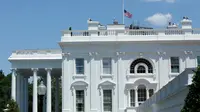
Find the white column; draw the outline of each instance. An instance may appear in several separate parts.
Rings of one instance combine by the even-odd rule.
[[[33,105],[32,109],[33,107],[33,112],[37,112],[38,110],[38,104],[37,106],[38,102],[38,98],[37,95],[38,97],[37,92],[37,73],[38,69],[36,68],[31,69],[33,70]]]
[[[127,98],[127,104],[128,102],[127,107],[128,107],[132,106],[130,104],[130,91],[131,90],[127,89],[128,94],[126,95],[128,95]]]
[[[43,112],[46,112],[46,93],[43,97]],[[46,87],[47,83],[46,85],[47,80],[46,82],[46,76],[42,78],[44,78],[44,84]]]
[[[149,89],[147,87],[146,92],[146,98],[149,99]]]
[[[46,68],[47,74],[47,105],[46,109],[47,107],[47,112],[51,112],[51,70],[53,69],[49,68]]]
[[[21,99],[20,104],[20,111],[23,112],[24,112],[24,76],[21,75],[20,78],[20,93],[21,91],[20,97],[20,101]]]
[[[16,96],[17,96],[16,99],[17,103],[20,109],[20,75],[18,73],[16,79],[17,77],[17,83]]]
[[[56,88],[54,89],[56,89],[55,102],[55,112],[58,112],[59,110],[59,77],[57,75],[56,80]]]
[[[24,79],[24,89],[25,93],[24,97],[25,99],[24,100],[25,108],[25,112],[28,112],[28,77],[27,77],[25,78]]]
[[[12,71],[12,90],[11,97],[15,102],[16,100],[16,69],[11,69]]]
[[[138,93],[136,88],[135,91],[135,107],[138,107]]]

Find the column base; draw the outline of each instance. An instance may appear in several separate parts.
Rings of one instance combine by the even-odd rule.
[[[100,112],[96,109],[91,109],[90,112]]]
[[[120,108],[119,107],[118,112],[125,112],[126,109],[122,108]]]
[[[71,112],[71,110],[69,109],[62,109],[62,112]]]

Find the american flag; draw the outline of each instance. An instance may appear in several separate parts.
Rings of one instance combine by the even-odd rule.
[[[132,14],[129,12],[125,10],[124,11],[124,16],[129,17],[127,18],[132,18]]]

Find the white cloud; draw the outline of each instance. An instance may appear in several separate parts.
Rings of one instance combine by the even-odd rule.
[[[162,1],[170,3],[173,3],[177,0],[145,0],[143,1],[150,2],[161,2]]]
[[[172,15],[168,13],[168,14],[157,13],[145,19],[145,21],[146,21],[155,26],[164,26],[168,24],[168,22],[172,20]]]

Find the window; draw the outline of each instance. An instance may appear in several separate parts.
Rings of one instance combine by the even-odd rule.
[[[140,58],[136,60],[131,63],[130,69],[130,73],[135,73],[135,68],[137,64],[142,63],[146,65],[147,65],[148,69],[147,73],[148,72],[149,73],[153,73],[153,67],[151,63],[147,60],[142,58]],[[146,74],[146,71],[145,72]]]
[[[111,62],[111,58],[103,58],[103,74],[111,74],[111,68],[112,70],[111,64],[112,66]]]
[[[138,91],[138,101],[139,105],[143,103],[145,100],[146,102],[146,87],[143,85],[139,85],[138,88],[137,93]]]
[[[84,74],[84,59],[82,58],[77,58],[76,61],[76,74]]]
[[[84,90],[76,90],[76,111],[79,112],[84,112]]]
[[[135,90],[130,90],[130,105],[131,107],[135,107]]]
[[[103,90],[103,100],[104,112],[112,112],[112,90]]]
[[[200,56],[197,56],[197,63],[199,67],[200,65]]]
[[[149,97],[150,97],[154,94],[154,90],[153,89],[149,89]]]
[[[171,73],[179,73],[179,57],[171,57]]]
[[[137,73],[146,73],[145,67],[143,66],[139,66],[137,69]]]

